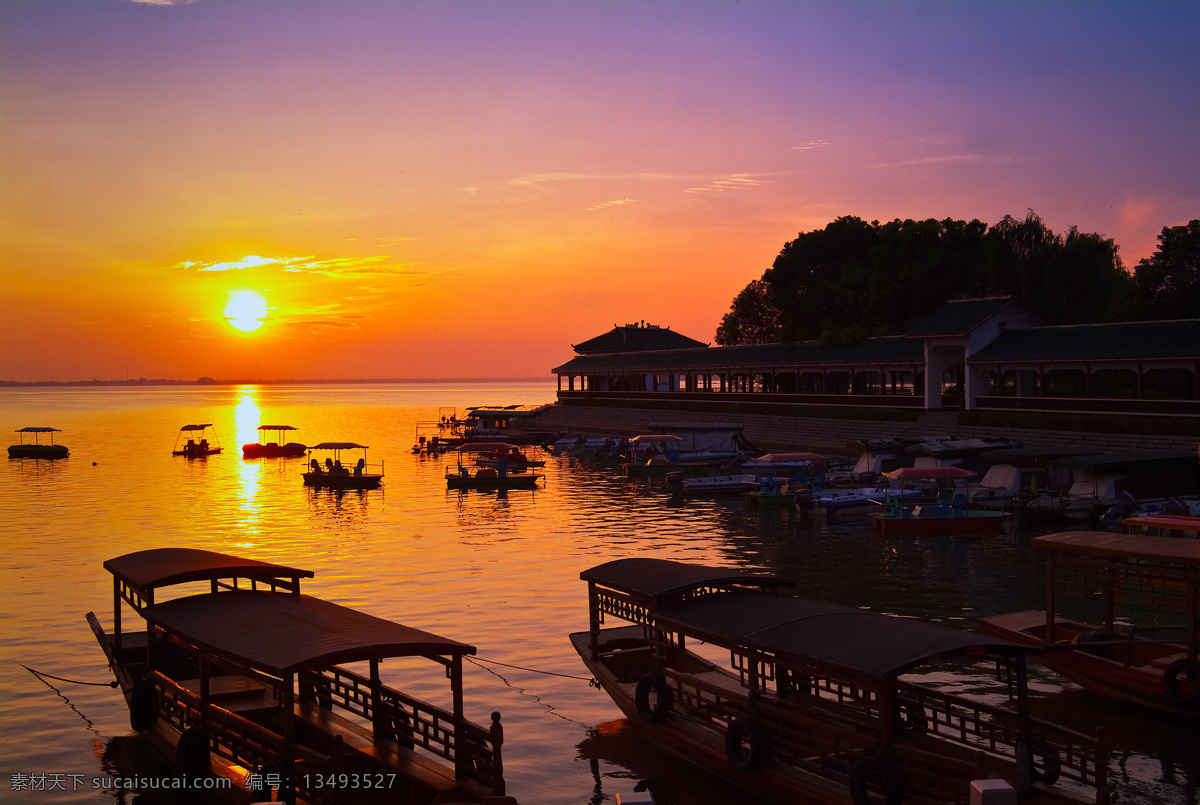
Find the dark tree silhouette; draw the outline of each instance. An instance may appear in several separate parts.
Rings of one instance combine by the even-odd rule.
[[[1069,324],[1135,318],[1138,291],[1133,279],[1124,269],[1115,243],[1096,234],[1085,234],[1072,227],[1065,238],[1052,232],[1032,210],[1024,219],[1007,216],[991,228],[979,220],[894,220],[883,225],[847,215],[785,244],[771,267],[739,294],[717,330],[715,342],[724,345],[778,341],[820,340],[824,344],[849,343],[873,336],[901,334],[950,299],[1010,294],[1049,324]],[[1172,269],[1167,275],[1187,275],[1186,269]]]

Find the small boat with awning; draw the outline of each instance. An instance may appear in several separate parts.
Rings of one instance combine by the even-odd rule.
[[[1003,526],[1010,516],[1006,511],[971,509],[967,491],[950,485],[937,490],[935,502],[905,507],[902,500],[891,500],[882,509],[871,514],[875,533],[887,536],[934,536],[954,534],[1003,534]],[[883,473],[885,477],[903,482],[912,480],[921,481],[953,482],[974,477],[977,473],[957,466],[937,466],[933,467],[906,467]]]
[[[180,429],[172,455],[193,458],[205,457],[221,453],[222,449],[216,442],[215,435],[214,440],[211,444],[207,436],[207,430],[213,427],[211,423],[187,424]]]
[[[1179,715],[1200,717],[1200,553],[1195,539],[1092,531],[1073,531],[1034,537],[1029,542],[1044,554],[1046,583],[1042,608],[980,618],[980,627],[986,633],[1041,649],[1037,661],[1085,688],[1105,697]],[[1200,518],[1152,516],[1126,519],[1126,526],[1166,528],[1195,533],[1200,527]]]
[[[308,450],[305,444],[294,442],[284,442],[285,435],[298,429],[289,425],[260,425],[256,428],[260,435],[260,442],[244,444],[242,448],[244,458],[277,457],[303,457]],[[274,441],[270,441],[265,437],[271,434],[275,435]]]
[[[457,460],[456,466],[448,468],[445,475],[448,489],[463,490],[471,489],[480,490],[536,489],[545,475],[534,471],[529,471],[528,459],[519,467],[510,466],[510,457],[514,451],[520,453],[520,449],[514,445],[502,442],[485,441],[481,442],[468,442],[459,446],[456,451]]]
[[[500,714],[492,713],[489,727],[467,720],[464,708],[462,660],[476,651],[471,645],[300,593],[300,580],[314,577],[312,571],[203,550],[169,547],[126,554],[103,563],[113,577],[113,621],[108,631],[91,611],[86,617],[108,660],[128,706],[132,728],[190,787],[227,802],[283,801],[313,805],[353,802],[516,802],[504,794]],[[393,686],[385,672],[385,660],[402,663],[405,682],[425,691],[446,690],[447,704],[437,705]],[[130,609],[140,624],[131,630],[124,619]]]
[[[310,447],[308,451],[321,451],[325,453],[325,459],[323,463],[315,456],[310,459],[308,470],[302,474],[306,486],[337,489],[374,489],[379,487],[384,476],[384,466],[382,462],[377,465],[369,465],[366,461],[368,446],[350,442],[325,442]],[[359,451],[363,452],[353,467],[344,466],[341,459],[342,451]]]
[[[69,451],[66,446],[54,443],[54,433],[62,432],[58,428],[39,426],[32,426],[18,429],[19,443],[8,447],[8,454],[10,458],[56,459],[69,456]],[[45,433],[48,443],[43,444],[41,438]],[[32,437],[32,443],[26,443],[27,434]]]
[[[649,558],[625,558],[598,565],[579,574],[588,586],[590,630],[572,634],[571,642],[604,691],[647,738],[771,801],[803,803],[967,803],[975,783],[1008,792],[1011,801],[1049,803],[1109,803],[1108,750],[1105,741],[1038,717],[1027,686],[1026,661],[1031,649],[1014,642],[940,625],[782,594],[793,581],[770,573]],[[968,676],[979,697],[955,693],[961,686],[946,682],[957,672]]]

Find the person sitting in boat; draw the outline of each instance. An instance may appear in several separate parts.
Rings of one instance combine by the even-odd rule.
[[[325,460],[325,468],[326,472],[330,474],[334,474],[334,467],[332,459],[327,457]]]
[[[312,458],[310,464],[312,473],[318,475],[322,474],[321,466],[316,458]]]
[[[201,439],[199,446],[202,451],[208,450],[209,446],[207,439]]]
[[[334,462],[334,467],[333,471],[335,475],[342,476],[349,476],[350,474],[349,470],[343,466],[339,460]]]
[[[360,458],[356,464],[354,470],[354,474],[356,477],[360,477],[363,475],[365,467],[365,458]]]

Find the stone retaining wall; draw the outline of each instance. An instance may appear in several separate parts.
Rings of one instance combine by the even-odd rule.
[[[917,422],[892,422],[827,418],[809,418],[743,414],[737,415],[630,408],[607,408],[554,404],[541,410],[524,426],[529,429],[555,431],[565,436],[578,434],[624,438],[648,432],[650,423],[704,423],[721,422],[742,424],[744,437],[754,446],[768,451],[809,450],[834,455],[854,456],[860,451],[853,443],[862,439],[914,436],[948,435],[963,438],[1004,437],[1021,441],[1025,446],[1062,445],[1078,444],[1114,452],[1154,449],[1197,449],[1196,438],[1191,436],[1099,433],[1036,429],[1002,429],[958,424],[958,413],[949,411],[923,413]]]

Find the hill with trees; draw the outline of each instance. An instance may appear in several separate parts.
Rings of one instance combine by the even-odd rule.
[[[847,215],[785,244],[772,266],[738,293],[715,333],[716,344],[731,345],[816,340],[828,345],[854,343],[869,337],[902,334],[947,300],[1010,294],[1049,325],[1200,317],[1200,220],[1162,230],[1156,252],[1130,272],[1123,266],[1114,241],[1072,227],[1064,237],[1055,233],[1031,210],[1023,221],[1007,216],[992,227],[978,220],[895,220],[882,224]]]

